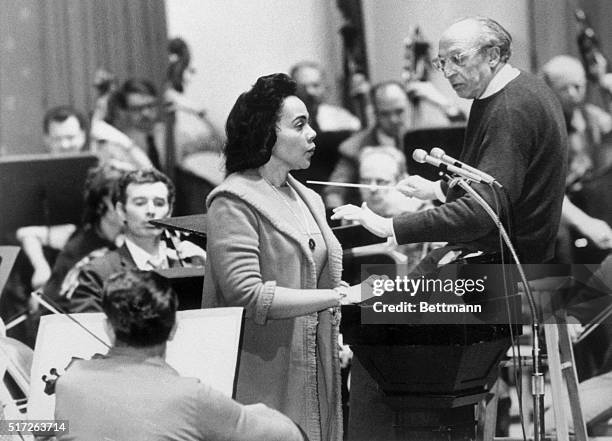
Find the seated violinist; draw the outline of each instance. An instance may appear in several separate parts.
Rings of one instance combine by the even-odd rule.
[[[57,381],[55,390],[56,396],[55,418],[70,421],[70,432],[58,436],[58,440],[86,440],[101,439],[124,440],[165,440],[170,439],[218,441],[223,440],[298,441],[304,439],[297,425],[284,415],[261,404],[242,405],[194,378],[181,377],[165,360],[167,341],[172,339],[176,328],[177,296],[165,279],[153,272],[129,271],[115,275],[109,279],[102,294],[101,304],[106,316],[106,327],[112,346],[107,354],[96,356],[90,360],[74,360]]]
[[[171,213],[174,200],[174,186],[168,177],[155,169],[130,171],[119,180],[113,202],[118,215],[124,224],[125,242],[123,246],[92,261],[80,270],[76,286],[73,292],[66,295],[70,300],[69,312],[101,312],[101,296],[103,284],[108,277],[117,272],[134,269],[153,270],[179,266],[183,263],[200,266],[204,264],[205,251],[190,242],[186,241],[178,243],[175,250],[168,248],[162,238],[164,230],[149,223],[150,220],[168,217]]]

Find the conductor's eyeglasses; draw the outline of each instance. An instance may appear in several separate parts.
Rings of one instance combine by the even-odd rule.
[[[485,48],[489,48],[491,46],[484,46],[482,47],[474,48],[458,53],[452,54],[447,57],[438,57],[432,60],[432,65],[439,71],[443,72],[449,67],[464,67],[469,57],[474,54]]]

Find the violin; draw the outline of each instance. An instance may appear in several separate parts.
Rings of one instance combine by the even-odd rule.
[[[43,375],[41,379],[45,384],[44,392],[48,395],[54,395],[57,381],[61,376],[56,367],[49,370],[49,375]],[[96,353],[90,359],[98,359],[107,357],[104,354]],[[68,364],[65,369],[69,368],[72,363],[76,360],[84,360],[79,357],[72,357],[71,361]]]

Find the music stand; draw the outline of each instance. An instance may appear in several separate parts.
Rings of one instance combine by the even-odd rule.
[[[192,214],[194,215],[179,216],[167,218],[151,220],[150,223],[157,226],[171,230],[174,230],[182,232],[195,234],[204,237],[206,236],[207,216],[206,214]]]
[[[19,155],[0,158],[0,185],[3,190],[0,193],[0,205],[3,211],[0,221],[0,240],[6,240],[17,228],[27,225],[54,225],[70,223],[79,223],[82,211],[83,199],[83,190],[88,170],[97,165],[98,160],[96,156],[89,154],[76,154],[72,155]]]
[[[412,155],[415,149],[422,149],[428,152],[435,147],[441,148],[450,156],[457,158],[460,156],[463,146],[465,131],[465,125],[452,125],[454,126],[433,127],[421,129],[410,130],[405,134],[403,139],[404,151],[407,162],[407,170],[410,175],[419,175],[429,180],[436,181],[440,179],[438,170],[426,163],[422,164],[417,162],[412,159]]]
[[[149,222],[163,228],[189,233],[199,236],[201,240],[205,240],[207,224],[207,214],[192,215],[153,220]],[[344,249],[380,243],[384,243],[386,239],[381,238],[371,233],[360,225],[349,225],[331,228]]]

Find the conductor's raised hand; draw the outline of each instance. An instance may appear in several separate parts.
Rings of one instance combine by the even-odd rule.
[[[368,230],[378,236],[384,238],[393,236],[393,223],[392,218],[385,218],[378,215],[368,208],[367,204],[364,202],[361,207],[350,204],[335,208],[331,217],[332,220],[345,220],[358,222]]]
[[[418,175],[412,175],[406,177],[397,183],[396,186],[397,190],[408,197],[415,197],[422,200],[432,200],[437,199],[436,190],[436,186],[439,186],[439,182],[428,180]]]

